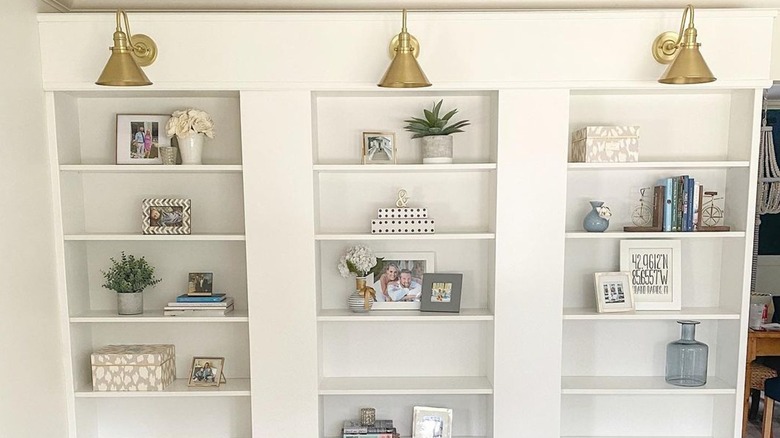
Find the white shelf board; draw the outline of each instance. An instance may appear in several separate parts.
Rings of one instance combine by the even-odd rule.
[[[685,319],[708,320],[738,320],[741,314],[738,312],[716,307],[693,307],[691,308],[684,308],[679,311],[636,311],[604,313],[598,313],[595,309],[589,308],[563,308],[563,320],[674,320]]]
[[[377,322],[396,321],[401,322],[454,321],[494,321],[494,316],[488,309],[461,309],[461,313],[422,312],[415,310],[398,311],[392,310],[375,310],[365,313],[355,313],[349,310],[343,309],[327,309],[320,311],[317,320],[321,322]]]
[[[449,233],[427,234],[384,234],[380,235],[364,233],[341,234],[333,233],[319,233],[315,235],[315,240],[326,241],[324,240],[339,241],[364,240],[463,240],[491,240],[495,239],[495,233]]]
[[[674,239],[692,239],[723,238],[741,238],[745,237],[745,231],[713,232],[630,232],[618,231],[596,232],[574,231],[566,231],[566,239],[645,239],[649,238]]]
[[[92,391],[91,387],[88,389],[80,389],[75,392],[75,397],[80,398],[126,398],[149,397],[246,397],[250,396],[250,386],[251,380],[247,378],[238,378],[234,379],[227,379],[227,383],[223,383],[218,387],[187,387],[188,379],[177,379],[172,383],[163,391]]]
[[[345,173],[356,172],[384,173],[391,172],[418,172],[441,171],[445,172],[458,171],[489,171],[497,169],[497,163],[457,163],[453,164],[408,164],[386,165],[339,164],[317,164],[313,165],[313,170],[317,172],[341,172]]]
[[[72,164],[70,165],[60,165],[60,171],[66,172],[99,173],[237,173],[243,170],[242,165],[211,165],[207,164],[201,165],[119,165],[109,164],[105,165],[101,164]]]
[[[244,323],[248,322],[248,314],[247,310],[236,310],[224,316],[208,317],[197,317],[167,316],[163,316],[163,310],[153,309],[155,310],[144,310],[144,313],[140,315],[119,315],[113,310],[94,310],[70,316],[70,323]]]
[[[659,162],[638,162],[616,163],[568,163],[568,170],[618,170],[641,169],[696,169],[741,168],[745,168],[749,167],[749,161],[670,161],[666,162],[663,161]]]
[[[83,234],[68,234],[64,235],[64,240],[69,241],[178,241],[245,241],[245,234],[201,234],[179,235],[145,235],[137,233],[85,233]]]
[[[433,395],[460,395],[493,394],[493,388],[487,377],[384,377],[380,378],[372,377],[327,377],[320,380],[318,395],[420,395],[424,394]]]
[[[736,388],[715,376],[708,376],[707,382],[704,386],[696,387],[679,387],[666,383],[664,376],[563,376],[562,381],[562,394],[567,395],[731,395],[736,394]]]
[[[711,436],[652,436],[626,436],[623,435],[619,436],[561,436],[561,438],[714,438]]]

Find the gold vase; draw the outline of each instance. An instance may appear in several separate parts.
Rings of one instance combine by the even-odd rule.
[[[366,286],[366,277],[356,277],[356,282],[355,291],[348,298],[348,306],[351,311],[358,313],[363,313],[371,310],[375,296],[374,289]]]

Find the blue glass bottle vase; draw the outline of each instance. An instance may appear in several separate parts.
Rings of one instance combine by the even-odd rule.
[[[599,212],[598,209],[603,206],[604,202],[602,201],[589,201],[592,208],[590,212],[585,217],[583,221],[583,228],[589,232],[603,232],[609,227],[609,219],[602,217]]]
[[[677,321],[681,326],[681,339],[667,344],[666,361],[666,382],[678,386],[693,387],[705,385],[707,380],[708,346],[701,342],[695,340],[695,327],[700,321],[681,320]]]

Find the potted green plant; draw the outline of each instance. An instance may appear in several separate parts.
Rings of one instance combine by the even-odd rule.
[[[133,254],[127,255],[123,251],[119,260],[110,257],[112,265],[107,271],[101,271],[105,279],[103,287],[117,292],[118,311],[119,315],[134,315],[143,313],[143,291],[146,287],[158,284],[161,280],[154,277],[154,267],[150,266],[143,256],[137,259]]]
[[[451,134],[464,131],[461,128],[470,124],[468,120],[464,120],[448,124],[451,118],[457,113],[457,109],[451,110],[442,117],[439,116],[443,99],[434,104],[431,110],[424,110],[424,118],[418,118],[414,117],[404,121],[409,124],[403,128],[406,130],[413,133],[412,139],[421,138],[422,142],[423,164],[447,164],[452,163],[452,146],[453,142]]]

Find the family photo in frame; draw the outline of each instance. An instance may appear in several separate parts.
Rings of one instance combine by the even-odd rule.
[[[372,286],[375,290],[376,296],[372,309],[381,310],[405,310],[420,309],[420,302],[423,291],[423,274],[433,273],[435,268],[434,264],[435,254],[431,252],[377,252],[375,256],[379,259],[380,268],[379,273]]]
[[[213,292],[213,273],[207,272],[200,272],[196,273],[188,273],[188,295],[211,295]]]
[[[420,310],[432,312],[443,312],[460,313],[461,294],[463,274],[455,273],[428,273],[423,277],[422,292]]]
[[[186,235],[191,234],[190,216],[191,212],[191,204],[190,199],[181,199],[151,198],[142,200],[143,213],[142,218],[143,222],[142,227],[143,234],[174,235]]]
[[[139,115],[117,114],[116,119],[116,164],[162,164],[158,148],[170,146],[172,139],[166,135],[165,125],[170,117],[169,115]]]
[[[222,357],[194,357],[190,370],[189,377],[188,386],[218,386],[222,383],[226,383],[226,379],[223,372],[225,359]]]

